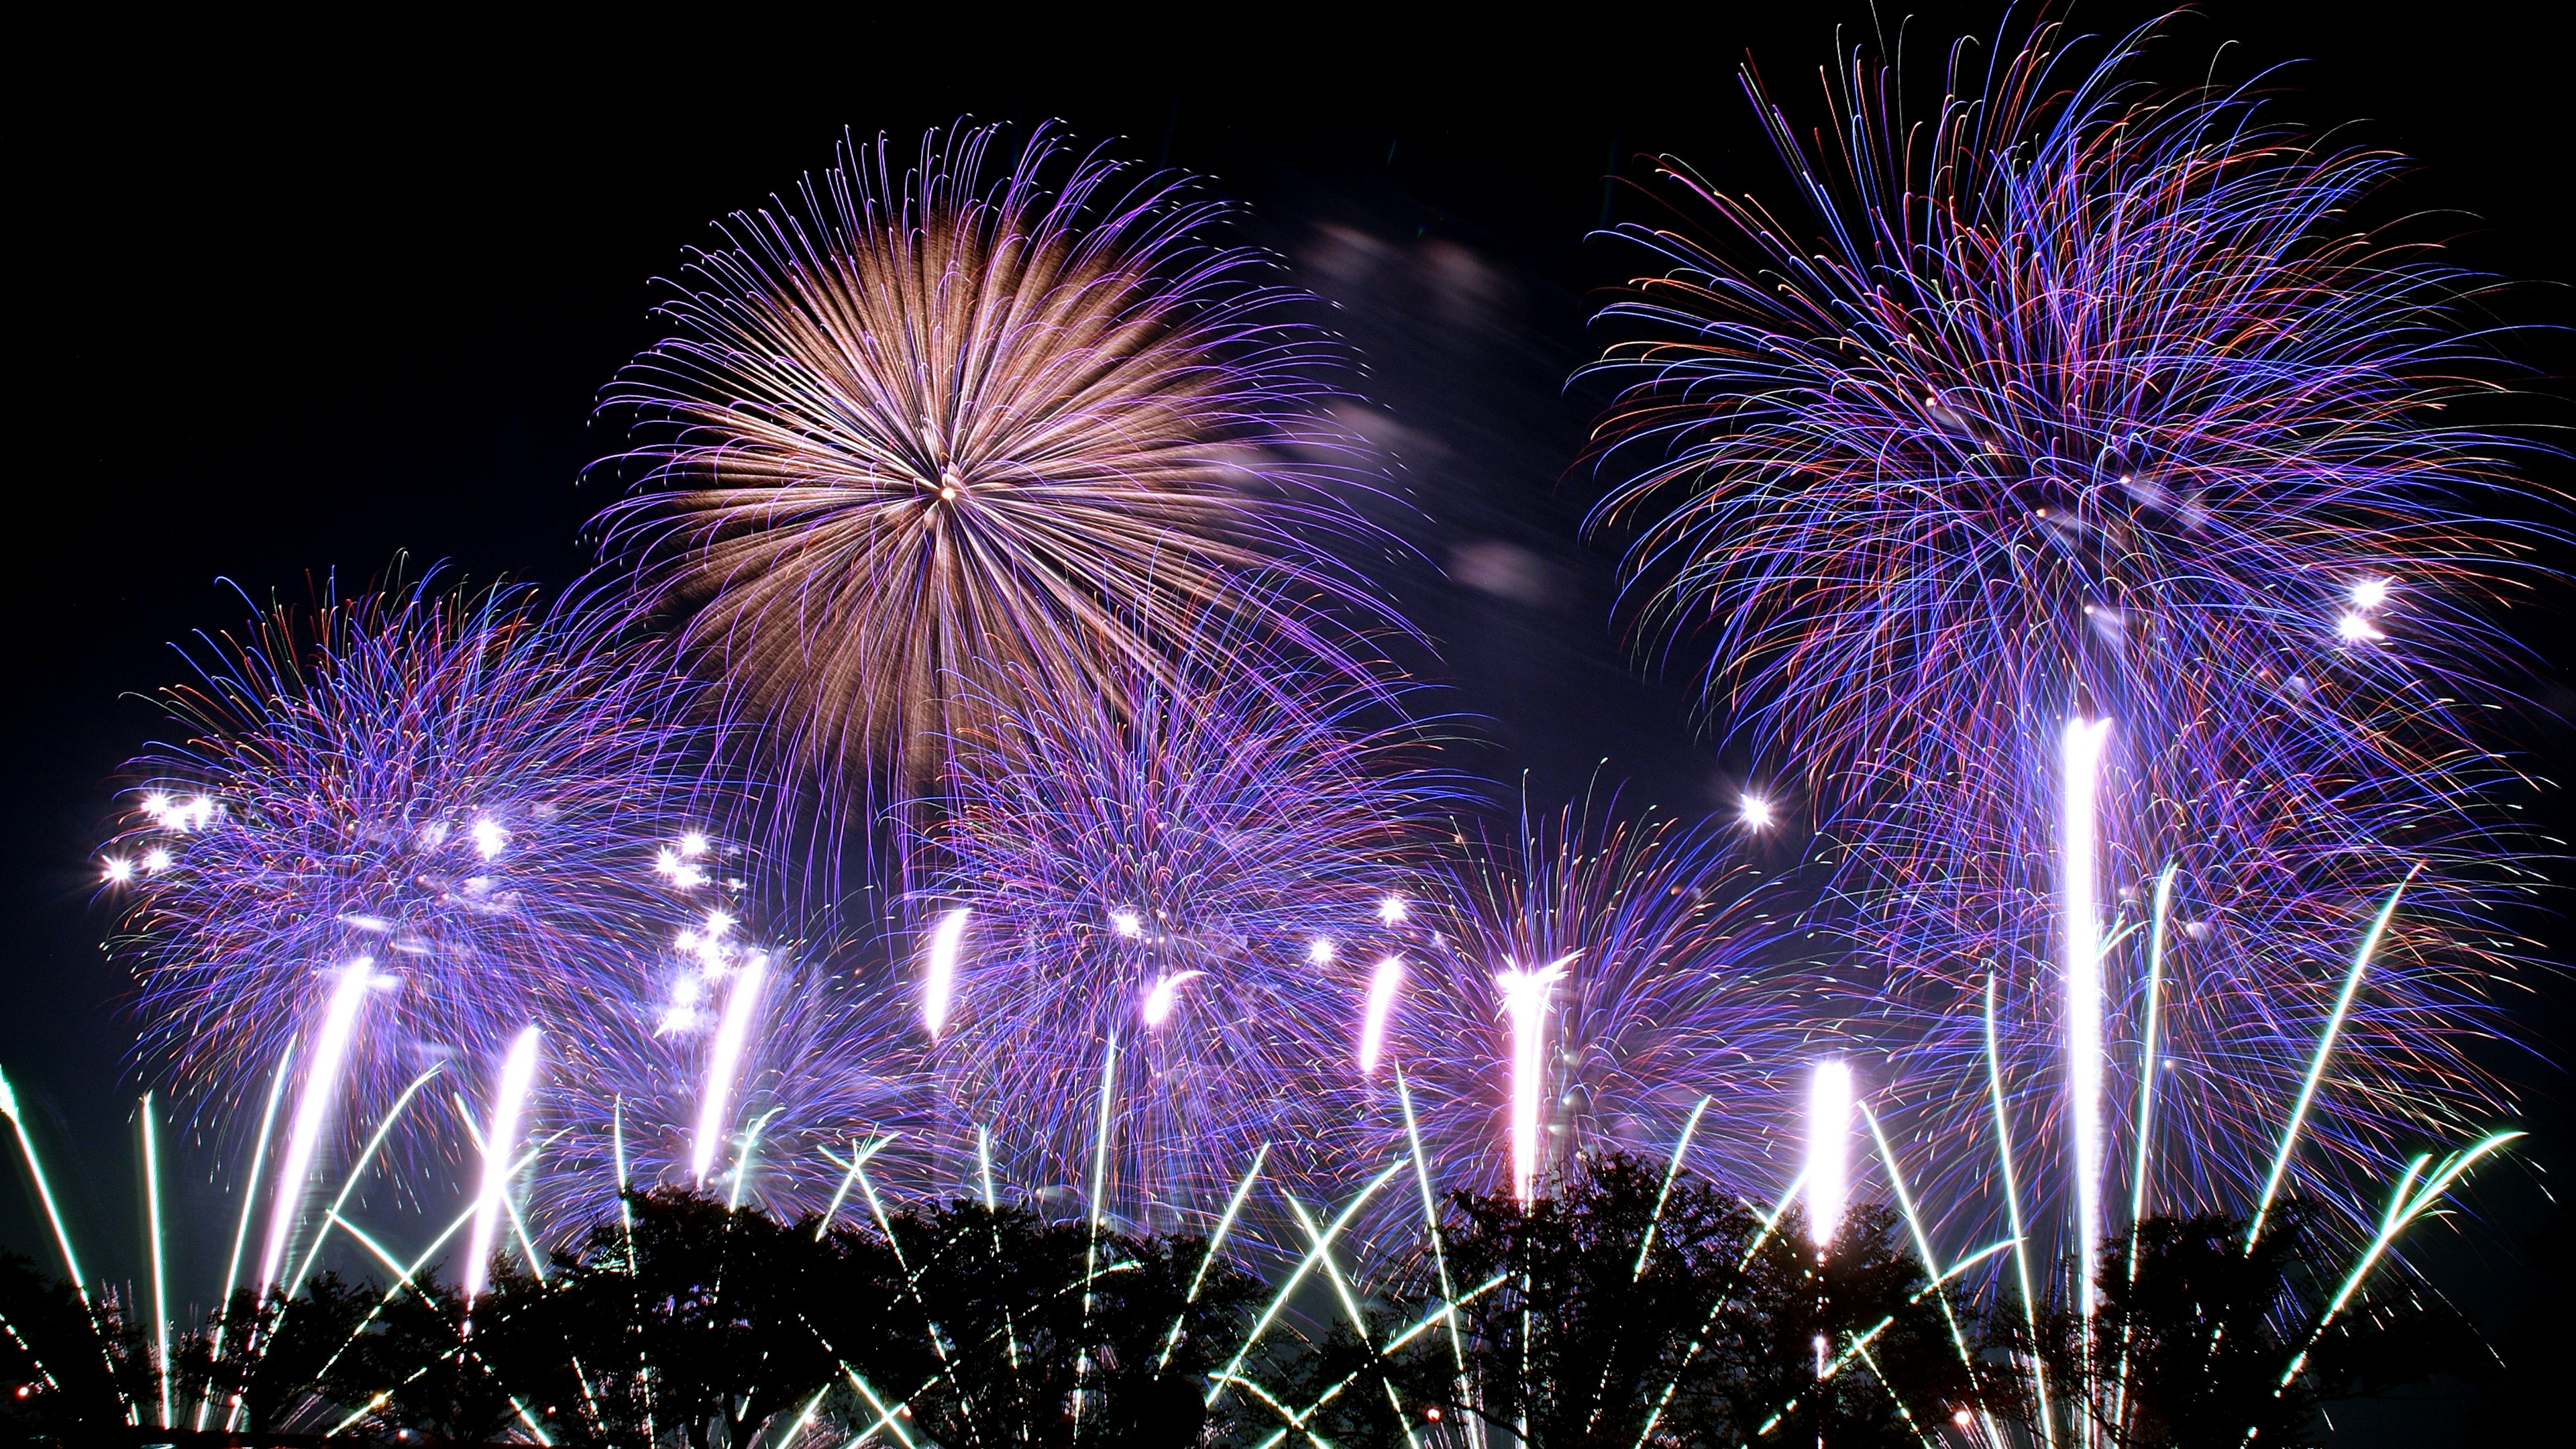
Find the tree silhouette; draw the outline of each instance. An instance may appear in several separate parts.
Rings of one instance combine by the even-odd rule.
[[[2249,1251],[2247,1218],[2228,1214],[2147,1218],[2138,1225],[2135,1275],[2124,1249],[2106,1254],[2097,1276],[2097,1310],[2089,1322],[2062,1299],[2040,1318],[2038,1338],[1998,1313],[1998,1343],[2044,1363],[2062,1423],[2080,1415],[2093,1425],[2093,1441],[2127,1449],[2240,1449],[2242,1445],[2316,1445],[2330,1434],[2320,1410],[2324,1402],[2367,1396],[2467,1365],[2474,1334],[2453,1312],[2401,1293],[2385,1293],[2353,1302],[2319,1332],[2336,1279],[2321,1267],[2312,1209],[2296,1201],[2275,1205]],[[2026,1397],[2019,1413],[2036,1412]]]

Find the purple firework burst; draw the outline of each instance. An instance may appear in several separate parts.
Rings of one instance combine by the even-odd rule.
[[[567,1026],[639,977],[676,930],[729,892],[704,844],[708,820],[736,803],[713,770],[710,734],[690,722],[696,692],[624,642],[617,620],[569,600],[546,606],[528,588],[454,589],[432,577],[408,588],[273,610],[190,654],[200,679],[163,695],[185,735],[130,762],[125,822],[106,853],[107,890],[121,913],[121,950],[136,966],[145,1051],[217,1106],[235,1106],[298,1037],[311,1052],[339,982],[362,966],[373,985],[348,1024],[344,1077],[355,1099],[378,1102],[422,1069],[452,1061],[468,1089],[526,1025]]]
[[[1132,665],[1109,697],[1024,698],[988,732],[959,741],[948,806],[920,844],[937,864],[933,885],[916,896],[922,931],[911,975],[924,1008],[923,1043],[957,1142],[987,1131],[1009,1181],[1157,1225],[1213,1208],[1266,1142],[1275,1179],[1343,1175],[1348,1165],[1335,1145],[1351,1094],[1350,1049],[1374,961],[1386,952],[1388,901],[1415,896],[1434,809],[1449,800],[1449,785],[1407,760],[1416,728],[1371,723],[1379,696],[1288,669],[1246,678],[1224,628],[1211,626],[1174,680],[1155,667]]]
[[[1604,316],[1632,332],[1601,365],[1628,385],[1601,433],[1605,459],[1624,473],[1597,521],[1638,528],[1631,569],[1650,626],[1711,645],[1706,701],[1740,739],[1808,776],[1859,926],[1884,964],[1896,1037],[1922,1042],[1909,1074],[1937,1125],[1930,1157],[1980,1229],[2001,1214],[1985,1120],[1984,984],[1996,981],[2007,1084],[2030,1153],[2063,1154],[2069,1032],[2060,742],[2070,719],[2113,722],[2099,781],[2099,882],[2109,1052],[2131,1073],[2139,1064],[2153,883],[2175,871],[2163,1032],[2174,1098],[2163,1110],[2197,1184],[2167,1208],[2252,1195],[2373,913],[2397,882],[2423,867],[2343,1031],[2317,1133],[2345,1166],[2497,1106],[2461,1044],[2493,1024],[2483,986],[2513,956],[2484,907],[2517,868],[2495,827],[2503,775],[2480,724],[2502,643],[2485,610],[2497,590],[2533,576],[2532,533],[2478,511],[2510,512],[2506,445],[2468,422],[2495,366],[2459,303],[2476,282],[2351,220],[2399,163],[2275,122],[2249,89],[2156,94],[2129,79],[2151,26],[2077,67],[2050,26],[1973,74],[1963,46],[1933,124],[1910,126],[1893,67],[1855,55],[1814,144],[1747,74],[1804,213],[1775,211],[1667,163],[1661,174],[1711,236],[1628,227],[1664,264]],[[2340,1173],[2313,1157],[2313,1187],[2340,1192]]]

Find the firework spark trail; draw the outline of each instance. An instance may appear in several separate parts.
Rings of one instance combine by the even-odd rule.
[[[1524,1206],[1530,1203],[1540,1168],[1538,1140],[1541,1131],[1542,1099],[1545,1094],[1546,1027],[1549,999],[1576,955],[1572,953],[1542,967],[1506,969],[1494,978],[1511,1031],[1510,1140],[1513,1190]]]
[[[1917,1039],[1889,1107],[1946,1136],[1926,1198],[1956,1205],[1945,1231],[1985,1242],[2004,1209],[1968,1113],[1932,1121],[1984,1072],[1973,999],[1995,969],[2009,1050],[2063,1043],[2062,1004],[2028,946],[2047,910],[2060,726],[2070,714],[2119,720],[2123,747],[2101,778],[2101,903],[2117,931],[2168,864],[2184,884],[2169,950],[2194,987],[2169,1001],[2163,1113],[2196,1129],[2174,1141],[2178,1210],[2218,1209],[2258,1189],[2273,1128],[2263,1108],[2295,1090],[2306,1062],[2276,1048],[2328,1014],[2355,901],[2391,859],[2424,861],[2406,932],[2346,1029],[2351,1062],[2310,1188],[2367,1232],[2367,1171],[2434,1118],[2454,1128],[2489,1118],[2502,1099],[2467,1047],[2503,1025],[2488,993],[2525,950],[2495,925],[2493,906],[2525,871],[2504,794],[2521,786],[2490,739],[2504,640],[2487,601],[2547,577],[2551,539],[2507,465],[2519,445],[2478,432],[2457,402],[2490,392],[2492,334],[2462,321],[2477,280],[2353,220],[2401,162],[2329,143],[2272,118],[2254,85],[2162,94],[2132,80],[2154,26],[2114,39],[2088,69],[2081,42],[2045,25],[1993,49],[1961,47],[1937,114],[1907,114],[1893,64],[1856,53],[1828,85],[1826,124],[1796,120],[1747,72],[1746,87],[1788,170],[1785,208],[1714,186],[1669,160],[1660,179],[1708,229],[1626,227],[1653,270],[1603,316],[1618,337],[1603,365],[1629,385],[1598,435],[1610,487],[1596,524],[1633,532],[1629,594],[1648,633],[1707,661],[1703,698],[1755,763],[1803,772],[1863,949],[1892,963],[1876,1002],[1893,1034]],[[2025,1139],[2064,1154],[2089,1126],[2060,1098],[2029,1103]],[[2069,1195],[2055,1172],[2030,1182],[2029,1223],[2071,1243]]]
[[[720,934],[704,920],[681,934],[662,961],[590,1006],[575,1029],[548,1036],[549,1082],[540,1113],[550,1143],[541,1172],[528,1184],[527,1214],[534,1235],[547,1242],[575,1241],[602,1203],[627,1190],[707,1187],[790,1221],[823,1212],[843,1194],[849,1140],[917,1147],[923,1126],[919,1104],[930,1090],[919,1074],[919,993],[904,977],[896,938],[855,943],[831,934],[829,918],[813,919],[806,932],[773,937],[727,918]],[[737,1002],[747,1015],[729,1067],[717,1061]],[[756,961],[765,977],[754,993],[739,995]],[[822,962],[865,962],[865,970],[823,970]],[[729,1141],[741,1147],[729,1170],[721,1159]],[[892,1168],[892,1180],[910,1180],[915,1164]],[[704,1131],[716,1090],[725,1097]]]
[[[158,1399],[158,1426],[172,1428],[171,1384],[173,1373],[169,1345],[170,1318],[167,1303],[159,1158],[153,1093],[146,1092],[140,1105],[141,1145],[146,1186],[146,1226],[152,1288],[154,1349],[153,1363]]]
[[[1329,608],[1355,608],[1371,627],[1402,627],[1306,535],[1374,536],[1337,493],[1359,484],[1318,424],[1336,349],[1298,314],[1311,299],[1276,280],[1276,260],[1219,240],[1232,210],[1185,177],[1076,153],[1043,125],[1014,147],[995,126],[925,133],[908,172],[894,142],[843,139],[833,167],[766,207],[719,222],[724,245],[694,255],[661,315],[673,332],[622,373],[609,398],[660,435],[629,456],[644,469],[643,490],[603,516],[610,548],[646,559],[648,589],[690,606],[684,641],[718,661],[774,721],[784,755],[829,787],[859,785],[891,768],[905,787],[927,782],[941,744],[1004,705],[1104,694],[1138,663],[1176,657],[1212,610],[1288,652],[1361,670]]]
[[[377,983],[370,958],[360,957],[338,971],[297,1096],[271,1202],[271,1215],[255,1284],[262,1293],[280,1285],[280,1273],[290,1238],[300,1218],[312,1169],[321,1148],[324,1130],[344,1091],[343,1075],[362,1010]]]
[[[83,1273],[80,1268],[64,1223],[50,1189],[50,1184],[23,1118],[17,1096],[5,1073],[0,1073],[0,1114],[7,1117],[16,1135],[25,1162],[51,1227],[71,1285],[86,1313],[94,1313]]]
[[[705,696],[631,643],[627,619],[583,595],[543,603],[531,590],[454,588],[434,575],[415,584],[271,612],[188,653],[201,679],[163,696],[183,735],[130,761],[125,826],[110,849],[150,866],[104,888],[120,913],[119,953],[136,965],[145,1052],[203,1112],[231,1115],[254,1080],[239,1063],[276,1060],[309,1017],[312,972],[367,955],[387,995],[346,1064],[350,1102],[381,1103],[412,1075],[423,1052],[497,1058],[530,1019],[576,1020],[640,976],[718,886],[714,856],[670,847],[702,836],[708,812],[731,809],[740,790],[715,762],[719,731],[692,722]],[[449,1143],[403,1144],[440,1157]]]
[[[506,1171],[515,1158],[522,1115],[535,1080],[543,1032],[536,1024],[525,1028],[507,1055],[494,1095],[491,1121],[482,1139],[482,1176],[463,1274],[463,1295],[469,1309],[486,1284],[496,1223],[511,1185]]]
[[[1357,1051],[1357,1065],[1360,1076],[1373,1077],[1385,1044],[1387,1026],[1405,975],[1400,957],[1387,956],[1376,967],[1364,1004],[1361,1031]]]

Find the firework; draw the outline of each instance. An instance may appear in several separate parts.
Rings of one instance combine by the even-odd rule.
[[[1372,978],[1363,1012],[1361,1032],[1357,1052],[1357,1067],[1363,1077],[1373,1077],[1383,1051],[1387,1025],[1403,981],[1403,965],[1400,957],[1388,956],[1379,963]]]
[[[656,960],[614,994],[604,993],[576,1032],[566,1034],[552,1089],[534,1110],[544,1139],[531,1194],[537,1234],[553,1242],[580,1228],[620,1192],[696,1187],[795,1220],[848,1194],[853,1157],[917,1133],[918,1083],[905,1080],[905,1044],[914,1019],[911,993],[886,979],[890,965],[819,923],[809,936],[777,940],[720,910],[673,934]],[[880,1174],[898,1171],[899,1152],[876,1166]]]
[[[2104,1080],[2102,942],[2096,886],[2098,772],[2112,722],[2069,720],[2063,734],[2060,878],[2065,984],[2064,993],[2077,1247],[2083,1310],[2089,1318],[2095,1307],[2094,1267],[2101,1231],[2099,1200],[2103,1155],[2102,1093]]]
[[[1794,946],[1772,914],[1760,872],[1734,859],[1724,827],[1618,813],[1616,799],[1596,815],[1587,801],[1552,818],[1521,816],[1512,836],[1473,839],[1435,910],[1423,909],[1414,952],[1421,965],[1402,1012],[1388,1021],[1383,1053],[1413,1081],[1431,1148],[1455,1184],[1480,1191],[1513,1190],[1585,1150],[1660,1155],[1703,1097],[1727,1103],[1728,1131],[1699,1135],[1696,1167],[1723,1181],[1767,1192],[1780,1175],[1766,1161],[1768,1128],[1791,1126],[1783,1098],[1794,1096],[1807,1015],[1787,985]]]
[[[1844,1218],[1848,1200],[1849,1172],[1848,1160],[1854,1105],[1852,1073],[1847,1062],[1831,1060],[1816,1064],[1809,1099],[1807,1161],[1804,1177],[1809,1232],[1813,1243],[1820,1249],[1829,1245]]]
[[[255,1283],[262,1292],[279,1284],[290,1237],[300,1218],[304,1195],[329,1122],[343,1092],[343,1076],[359,1026],[359,1016],[377,982],[370,958],[361,957],[339,970],[318,1030],[315,1050],[306,1067],[281,1160],[269,1226]]]
[[[1506,969],[1494,978],[1511,1034],[1510,1139],[1513,1191],[1523,1204],[1531,1202],[1540,1162],[1538,1140],[1546,1075],[1547,1008],[1554,989],[1580,954],[1575,952],[1542,967]]]
[[[1350,1042],[1363,1028],[1370,976],[1351,967],[1368,944],[1396,940],[1380,912],[1417,877],[1430,811],[1448,787],[1408,762],[1410,730],[1371,726],[1369,694],[1283,673],[1258,682],[1229,679],[1220,637],[1176,681],[1138,665],[1109,699],[1074,697],[1013,709],[993,733],[960,741],[953,802],[916,850],[944,867],[919,895],[926,925],[972,909],[974,949],[955,960],[953,1005],[925,1061],[964,1140],[980,1125],[1013,1154],[1013,1177],[1037,1187],[1068,1187],[1102,1174],[1111,1212],[1130,1217],[1219,1196],[1266,1141],[1288,1181],[1304,1163],[1341,1164],[1321,1145],[1348,1115]],[[1107,1145],[1095,1128],[1103,1091],[1116,1114]],[[1117,1079],[1101,1078],[1114,1039]]]
[[[166,695],[189,736],[132,762],[131,815],[110,856],[144,865],[107,891],[123,913],[123,949],[137,963],[146,1047],[203,1099],[228,1108],[259,1079],[242,1065],[281,1061],[291,1037],[346,1018],[348,1036],[312,1035],[285,1151],[280,1204],[293,1197],[316,1144],[298,1136],[339,1114],[321,1087],[344,1077],[338,1096],[380,1103],[426,1059],[496,1057],[529,1020],[574,1020],[695,910],[694,893],[653,872],[654,856],[719,807],[705,736],[686,722],[686,688],[619,647],[614,622],[571,603],[542,608],[527,590],[451,591],[430,580],[401,592],[277,610],[199,658],[202,682]],[[264,1271],[278,1267],[274,1220]]]
[[[2427,866],[2354,1026],[2319,1188],[2366,1223],[2357,1175],[2428,1124],[2466,1131],[2496,1099],[2462,1048],[2495,1025],[2483,984],[2512,961],[2485,904],[2516,868],[2493,829],[2503,774],[2477,726],[2501,640],[2480,609],[2496,588],[2528,577],[2531,534],[2473,511],[2512,489],[2501,441],[2475,433],[2447,403],[2484,390],[2485,339],[2453,323],[2466,278],[2353,229],[2352,212],[2399,164],[2273,123],[2248,91],[2155,95],[2129,81],[2143,30],[2088,71],[2067,61],[2053,27],[1969,75],[1959,50],[1946,105],[1919,130],[1900,112],[1895,71],[1861,56],[1830,94],[1832,155],[1746,78],[1811,220],[1663,170],[1712,237],[1632,230],[1667,265],[1608,313],[1629,334],[1605,364],[1630,382],[1600,441],[1620,476],[1596,522],[1636,530],[1630,581],[1651,630],[1707,644],[1706,704],[1755,755],[1803,773],[1863,939],[1887,963],[1890,1036],[1922,1042],[1902,1089],[1926,1103],[1968,1100],[1986,1072],[1976,1001],[1996,976],[2010,1097],[2078,1168],[2044,1175],[2045,1221],[2095,1224],[2095,1207],[2057,1211],[2069,1177],[2089,1205],[2120,1125],[2097,1065],[2135,1062],[2147,895],[2172,873],[2171,992],[2158,1055],[2192,1136],[2176,1143],[2210,1207],[2250,1190],[2305,1063],[2294,1046],[2330,1014],[2355,926],[2409,868]],[[2069,718],[2120,722],[2094,788],[2093,907],[2051,890],[2079,873],[2059,821],[2059,736]],[[1940,1192],[1969,1220],[2000,1210],[1990,1177]],[[1973,1113],[1949,1112],[1950,1162],[1972,1162]],[[2055,940],[2070,990],[2043,990]],[[2078,999],[2098,971],[2100,1011]]]
[[[463,1295],[469,1307],[485,1286],[497,1222],[506,1204],[517,1158],[520,1125],[536,1075],[543,1030],[532,1024],[522,1032],[506,1058],[494,1095],[491,1121],[483,1137],[481,1184],[475,1200],[475,1215],[463,1270]]]
[[[1314,459],[1325,338],[1297,318],[1310,299],[1270,279],[1275,262],[1215,239],[1228,210],[1184,178],[1072,153],[1043,126],[1000,163],[1005,137],[990,127],[924,135],[910,170],[892,141],[843,142],[836,166],[767,209],[730,217],[719,248],[695,253],[664,316],[674,332],[624,372],[611,396],[669,434],[636,454],[647,486],[608,515],[610,541],[650,560],[655,588],[690,607],[685,640],[720,663],[773,722],[785,754],[828,782],[895,765],[903,781],[922,782],[941,743],[1026,688],[1042,699],[1102,694],[1222,610],[1306,654],[1342,655],[1309,603],[1359,595],[1301,536],[1360,527],[1324,486],[1340,476]]]

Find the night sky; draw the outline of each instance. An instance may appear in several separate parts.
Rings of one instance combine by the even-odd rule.
[[[622,420],[593,417],[601,384],[658,334],[646,311],[708,221],[827,165],[842,128],[907,137],[951,119],[1064,120],[1076,137],[1204,173],[1339,311],[1421,561],[1387,573],[1389,589],[1442,648],[1450,708],[1479,717],[1488,747],[1461,762],[1550,808],[1596,775],[1674,811],[1713,809],[1728,769],[1694,729],[1686,688],[1638,678],[1613,628],[1610,557],[1573,541],[1593,484],[1574,463],[1599,395],[1564,380],[1585,355],[1587,298],[1623,278],[1631,255],[1584,233],[1641,209],[1642,156],[1670,151],[1732,184],[1779,188],[1734,72],[1749,48],[1773,90],[1805,103],[1840,24],[1867,33],[1866,5],[1832,0],[1736,18],[1739,7],[1576,7],[1541,25],[1497,7],[1442,28],[1252,6],[1144,26],[1085,11],[1053,31],[967,7],[893,28],[711,12],[682,27],[561,32],[424,22],[365,36],[231,25],[152,30],[127,20],[20,48],[11,65],[18,416],[6,585],[13,706],[0,714],[12,779],[0,1059],[31,1109],[94,1274],[140,1270],[132,1028],[92,894],[115,770],[157,726],[146,692],[182,676],[169,642],[243,619],[242,591],[308,598],[308,574],[360,583],[397,561],[564,584],[590,560],[580,530],[618,485],[583,468],[622,445]],[[2532,282],[2493,304],[2504,321],[2562,328],[2573,321],[2568,8],[2461,2],[2360,20],[2346,4],[2216,4],[2179,22],[2150,74],[2188,84],[2224,39],[2223,75],[2284,63],[2285,110],[2422,161],[2388,206],[2440,212],[2461,263]],[[2566,1213],[2544,1191],[2572,1162],[2564,1060],[2569,981],[2540,975],[2518,1014],[2533,1050],[2495,1056],[2526,1095],[2535,1146],[2469,1196],[2481,1217],[2429,1230],[2415,1259],[2517,1365],[2546,1357],[2535,1325],[2570,1314]],[[2544,773],[2567,762],[2576,615],[2563,591],[2516,612],[2538,710],[2515,726]],[[210,1295],[230,1217],[206,1152],[190,1155],[175,1281]],[[2563,333],[2512,345],[2533,376],[2528,422],[2565,426],[2576,352]],[[2359,1442],[2443,1443],[2470,1432],[2461,1405],[2435,1401],[2368,1412]],[[1992,5],[1916,10],[1906,54],[1930,94],[1948,36],[1994,32]],[[50,1256],[30,1193],[0,1188],[0,1244]],[[2146,6],[2079,6],[2086,29],[2125,29]],[[2555,916],[2532,926],[2562,962],[2572,933]],[[2556,462],[2534,481],[2567,490],[2576,466]]]

